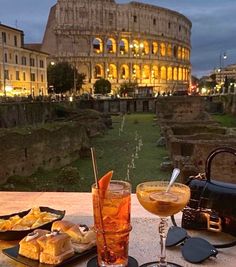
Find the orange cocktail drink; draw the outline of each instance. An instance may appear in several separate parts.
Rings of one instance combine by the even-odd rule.
[[[110,266],[125,267],[128,263],[128,255],[129,233],[131,229],[130,218],[131,196],[131,185],[127,182],[115,180],[111,180],[107,190],[97,189],[95,183],[92,187],[94,217],[94,219],[97,236],[97,242],[98,262],[99,266],[105,267]]]

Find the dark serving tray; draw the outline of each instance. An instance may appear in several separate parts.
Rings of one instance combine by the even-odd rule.
[[[94,247],[81,253],[76,253],[71,257],[59,264],[44,264],[39,262],[35,260],[30,259],[23,256],[19,255],[18,250],[19,252],[19,245],[16,246],[2,250],[3,253],[12,259],[25,265],[29,267],[53,267],[66,266],[70,266],[69,263],[71,263],[77,260],[81,259],[85,256],[96,253],[97,250],[96,247]]]
[[[57,210],[47,207],[39,207],[42,212],[50,212],[58,215],[60,216],[56,219],[39,226],[40,227],[33,228],[26,230],[14,230],[0,231],[0,240],[4,240],[8,241],[15,240],[19,240],[21,239],[36,229],[40,229],[51,230],[52,223],[55,221],[63,219],[63,218],[65,215],[65,211]],[[23,217],[28,214],[31,209],[24,211],[8,215],[0,216],[0,219],[8,219],[13,216],[18,215],[21,217]]]

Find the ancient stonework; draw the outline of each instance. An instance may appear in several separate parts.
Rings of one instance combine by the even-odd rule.
[[[199,173],[205,172],[205,163],[210,152],[219,147],[232,147],[236,149],[236,129],[220,127],[216,122],[212,120],[209,114],[205,112],[204,105],[205,107],[204,99],[199,97],[173,97],[169,98],[161,98],[157,103],[157,114],[158,122],[161,128],[162,135],[166,140],[166,146],[173,164],[181,169],[181,179],[185,183],[189,176],[195,175]],[[216,156],[216,157],[212,162],[212,179],[221,180],[235,183],[236,161],[236,158],[230,154],[223,153]]]
[[[188,88],[191,75],[190,57],[191,47],[191,24],[190,20],[180,13],[164,8],[152,5],[136,2],[132,2],[125,4],[118,4],[113,0],[58,0],[56,4],[51,8],[41,50],[50,53],[50,62],[57,61],[68,61],[75,66],[79,72],[86,74],[86,84],[84,88],[87,92],[92,92],[93,85],[97,79],[103,77],[111,81],[113,93],[117,92],[120,83],[129,81],[137,82],[139,86],[138,93],[143,94],[170,92],[178,89],[182,90]]]

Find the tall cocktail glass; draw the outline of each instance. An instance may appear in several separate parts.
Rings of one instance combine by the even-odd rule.
[[[166,192],[169,182],[165,181],[152,181],[142,183],[137,186],[136,191],[137,197],[141,205],[148,211],[160,217],[159,229],[161,250],[160,253],[160,260],[155,263],[147,263],[142,266],[145,267],[159,267],[180,266],[174,263],[167,263],[166,258],[166,254],[165,245],[168,228],[167,217],[176,214],[184,208],[188,202],[190,197],[190,191],[189,187],[183,184],[179,183],[174,183],[168,192]]]
[[[98,263],[99,267],[106,267],[110,266],[115,267],[125,267],[128,263],[128,256],[129,234],[131,230],[130,218],[131,198],[131,186],[128,182],[117,180],[112,180],[107,190],[98,189],[95,183],[92,188],[94,219],[97,241]]]

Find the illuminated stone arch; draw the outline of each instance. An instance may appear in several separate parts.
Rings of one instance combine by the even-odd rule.
[[[177,67],[174,67],[173,74],[173,80],[178,80],[178,71]]]
[[[150,76],[154,79],[158,79],[159,74],[158,70],[158,66],[154,65],[153,67],[152,65],[152,69],[151,73],[152,75]]]
[[[114,38],[109,38],[106,43],[106,48],[108,53],[116,53],[117,49],[116,44],[116,42]]]
[[[167,49],[167,53],[168,57],[172,57],[172,45],[170,44],[168,44]]]
[[[103,43],[101,39],[99,38],[94,38],[92,43],[93,45],[93,51],[94,53],[98,53],[98,54],[103,52]]]
[[[166,80],[167,76],[166,78],[166,68],[167,67],[163,66],[161,68],[161,78],[162,80]]]
[[[120,78],[123,79],[129,79],[129,69],[128,65],[124,64],[123,64],[120,69]]]
[[[181,47],[179,45],[178,49],[178,53],[177,58],[180,59],[181,59],[182,51]]]
[[[127,39],[123,38],[122,38],[119,43],[119,50],[121,55],[127,54],[129,49],[129,44]]]
[[[182,59],[185,60],[185,49],[186,48],[182,47]]]
[[[182,74],[183,70],[182,67],[179,67],[178,70],[178,80],[183,80],[183,72]]]
[[[176,59],[178,56],[178,47],[175,45],[173,48],[173,55]]]
[[[136,64],[133,65],[132,74],[132,78],[135,79],[140,79],[141,77],[141,73],[140,66]]]
[[[161,56],[165,56],[166,54],[166,47],[165,43],[161,43],[160,46],[160,52]]]
[[[109,66],[107,72],[108,72],[107,75],[109,79],[117,79],[117,68],[115,64],[109,64]]]
[[[133,40],[129,47],[130,47],[131,53],[134,55],[138,55],[139,53],[140,44],[139,44],[138,40]]]
[[[167,69],[167,80],[172,80],[173,78],[173,71],[171,66],[170,65]]]
[[[186,68],[183,68],[183,73],[182,71],[183,75],[183,79],[185,82],[186,78]]]
[[[142,71],[142,78],[145,79],[150,79],[150,69],[149,65],[144,65]]]
[[[156,55],[158,52],[158,43],[156,42],[152,42],[151,50],[152,54]]]
[[[140,50],[141,48],[144,55],[148,55],[150,52],[149,43],[146,41],[142,41],[144,42],[140,43]],[[142,49],[141,44],[143,44],[143,48]]]
[[[104,77],[104,70],[102,65],[100,64],[96,64],[94,68],[94,78],[97,79]]]

